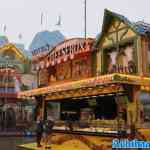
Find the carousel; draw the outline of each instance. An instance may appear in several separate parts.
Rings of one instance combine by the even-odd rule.
[[[36,69],[38,76],[38,88],[23,92],[18,92],[18,97],[22,99],[29,97],[36,100],[37,104],[37,115],[42,115],[45,120],[48,116],[52,116],[55,121],[53,143],[64,146],[69,143],[71,145],[81,150],[82,146],[90,150],[99,150],[103,145],[107,149],[111,149],[111,141],[113,137],[122,138],[127,138],[150,139],[150,132],[144,125],[144,105],[140,97],[141,92],[146,92],[147,94],[150,90],[150,71],[149,67],[150,63],[148,58],[150,55],[150,48],[149,50],[150,40],[149,34],[150,32],[150,26],[142,22],[138,22],[133,24],[126,18],[123,16],[105,9],[103,24],[101,34],[96,39],[86,38],[75,38],[67,40],[59,44],[50,51],[47,55],[35,61],[34,59],[34,68]]]

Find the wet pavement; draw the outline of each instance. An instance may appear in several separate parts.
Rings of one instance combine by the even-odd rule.
[[[35,140],[35,138],[31,137],[0,137],[0,150],[19,150],[21,149],[17,148],[17,145],[28,143],[36,141]]]

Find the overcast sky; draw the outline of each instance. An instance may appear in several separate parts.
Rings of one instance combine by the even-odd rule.
[[[7,25],[6,34],[11,42],[19,42],[23,43],[27,46],[29,45],[33,38],[36,33],[42,30],[49,30],[51,31],[56,30],[60,30],[67,38],[74,37],[79,37],[84,35],[84,24],[83,20],[84,16],[84,0],[0,0],[0,34],[4,36],[3,26]],[[148,0],[91,0],[87,0],[87,32],[88,36],[95,37],[101,30],[102,21],[103,17],[104,9],[107,8],[111,10],[124,15],[130,19],[128,20],[134,21],[143,20],[150,23],[150,1]],[[62,17],[62,26],[57,28],[56,24],[59,13]],[[41,26],[40,21],[42,11],[44,13],[43,20],[43,26]],[[21,32],[22,36],[22,40],[19,40],[18,36]]]

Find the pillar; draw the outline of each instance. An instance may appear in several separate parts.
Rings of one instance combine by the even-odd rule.
[[[140,125],[140,110],[139,105],[140,107],[139,102],[140,86],[138,85],[133,85],[131,93],[132,96],[129,98],[131,98],[131,102],[128,104],[127,109],[127,123],[130,127],[131,124],[135,124],[136,126],[136,127]]]
[[[36,102],[36,109],[35,114],[36,112],[35,116],[36,114],[35,119],[37,119],[37,116],[41,116],[44,120],[44,116],[45,104],[45,96],[39,95],[40,96],[35,96]]]

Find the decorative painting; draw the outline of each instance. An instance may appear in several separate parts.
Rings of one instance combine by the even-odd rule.
[[[40,70],[39,73],[39,85],[44,86],[46,86],[48,82],[48,73],[47,69],[42,69],[44,70]]]
[[[83,58],[74,60],[73,63],[72,68],[73,66],[72,73],[72,78],[77,79],[75,78],[79,79],[77,78],[83,78],[81,77],[86,78],[91,76],[91,59],[89,57],[85,57]]]
[[[57,80],[64,80],[72,78],[71,77],[71,61],[68,61],[57,65]]]
[[[135,73],[136,69],[136,66],[134,61],[133,52],[134,51],[133,46],[132,44],[128,44],[125,46],[123,46],[119,48],[119,51],[117,51],[117,50],[113,48],[107,51],[110,51],[107,54],[108,59],[107,64],[108,68],[107,66],[107,72],[110,73],[118,72],[121,73]]]
[[[52,82],[56,82],[57,81],[56,68],[54,65],[53,67],[51,67],[48,69],[49,75],[48,74],[49,78],[48,81],[50,85]]]

